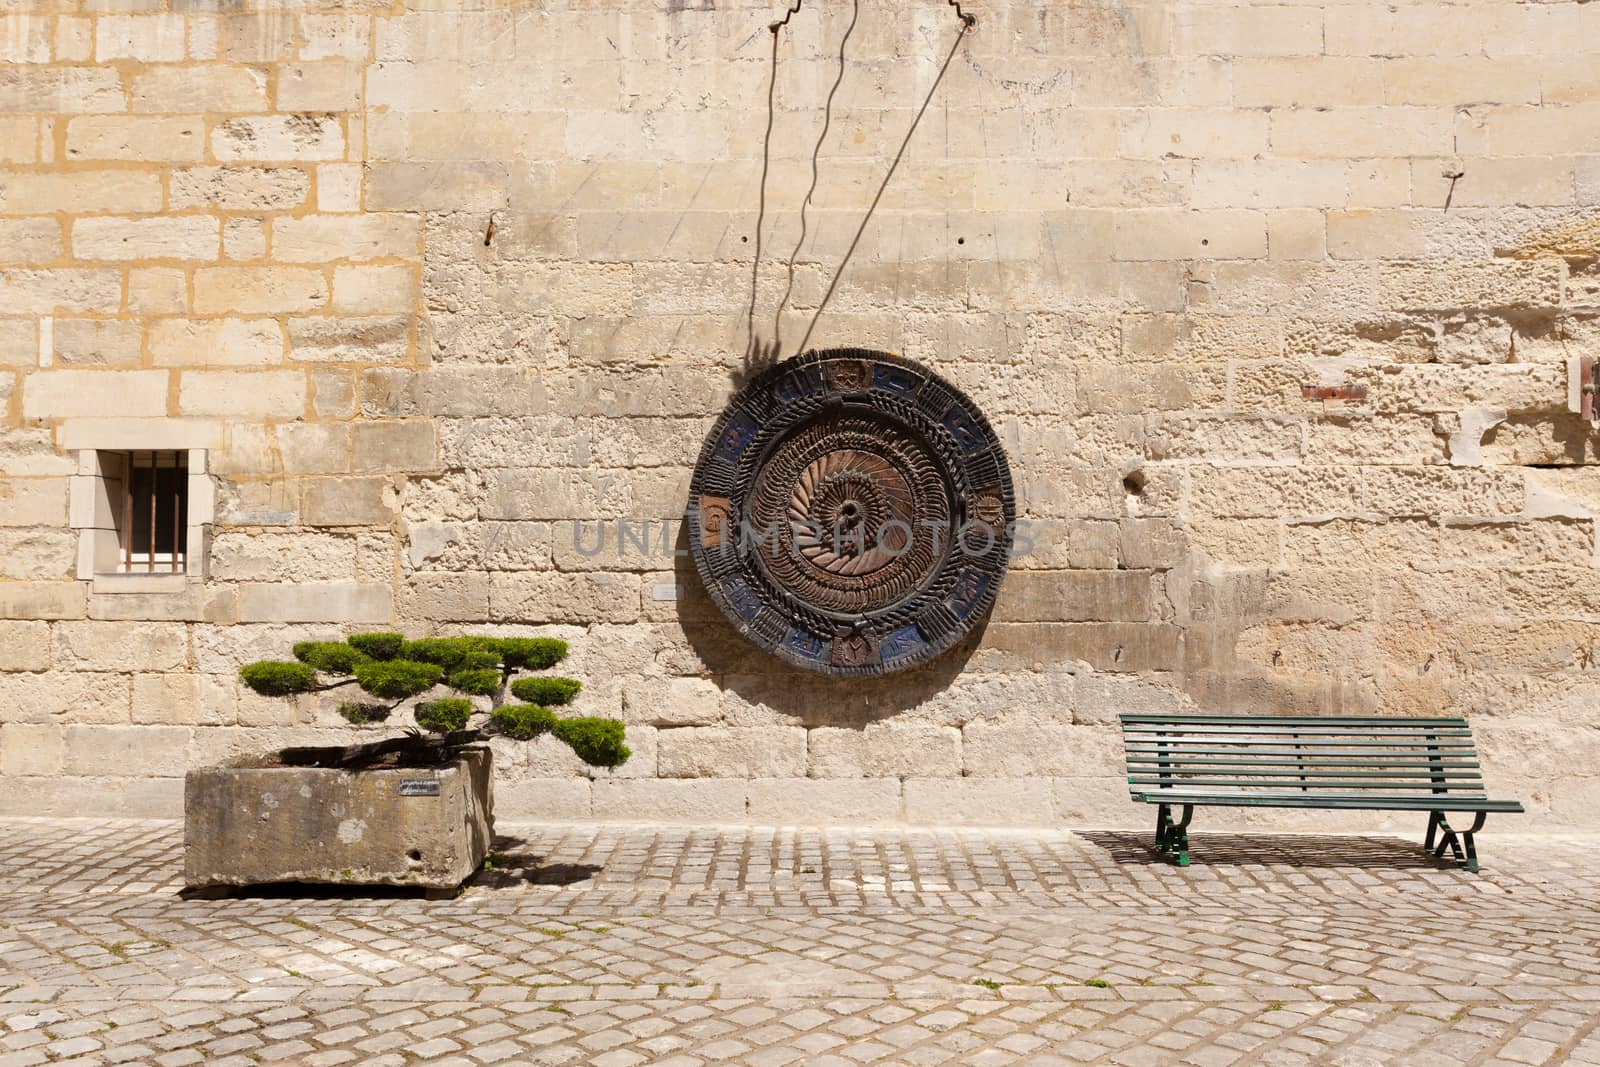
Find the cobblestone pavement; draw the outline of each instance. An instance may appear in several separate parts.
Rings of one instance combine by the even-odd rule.
[[[1385,837],[1195,835],[1197,866],[1183,870],[1152,860],[1143,835],[1128,832],[772,830],[646,826],[503,826],[495,865],[455,901],[283,891],[222,901],[180,898],[181,826],[173,822],[0,819],[0,1067],[40,1064],[590,1064],[607,1067],[641,1064],[1189,1064],[1600,1063],[1600,838],[1485,837],[1479,877],[1434,863],[1411,841]]]

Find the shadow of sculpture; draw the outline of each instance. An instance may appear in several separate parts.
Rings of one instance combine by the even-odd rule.
[[[693,652],[721,687],[747,703],[796,720],[803,726],[861,727],[922,705],[950,687],[963,672],[969,660],[981,644],[988,620],[983,618],[959,643],[933,661],[902,672],[879,677],[833,678],[794,667],[762,650],[741,635],[707,595],[688,548],[687,523],[679,527],[674,564],[677,620]]]

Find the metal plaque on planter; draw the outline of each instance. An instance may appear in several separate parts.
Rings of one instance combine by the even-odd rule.
[[[930,660],[956,644],[990,610],[1007,566],[1014,530],[1015,500],[1007,455],[981,412],[961,391],[916,361],[865,349],[832,349],[791,358],[763,373],[734,397],[705,441],[692,481],[688,512],[691,552],[709,595],[740,632],[767,651],[796,666],[832,676],[888,674]]]

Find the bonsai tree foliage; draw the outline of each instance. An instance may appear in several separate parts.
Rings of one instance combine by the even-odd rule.
[[[620,720],[586,717],[563,718],[550,709],[571,703],[583,686],[577,679],[524,673],[550,669],[567,657],[568,645],[557,639],[468,636],[407,640],[399,633],[357,633],[341,641],[304,641],[293,645],[294,660],[265,660],[242,666],[239,677],[252,691],[272,697],[355,687],[368,697],[339,704],[338,713],[354,725],[382,723],[408,701],[414,701],[412,712],[416,724],[443,744],[466,743],[494,733],[526,742],[546,733],[556,736],[589,766],[616,768],[631,756]],[[471,697],[489,697],[487,719],[476,732],[467,729],[479,710]],[[419,700],[440,685],[463,695]],[[505,703],[508,691],[519,703]]]

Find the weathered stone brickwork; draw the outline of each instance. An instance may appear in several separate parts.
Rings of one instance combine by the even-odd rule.
[[[1529,825],[1577,825],[1600,799],[1600,433],[1567,412],[1567,358],[1600,348],[1600,4],[1573,2],[985,2],[812,342],[880,347],[924,361],[979,400],[1010,451],[1031,548],[1017,558],[985,632],[925,670],[875,681],[833,682],[779,668],[732,632],[702,593],[675,526],[702,436],[742,376],[772,20],[784,5],[643,0],[282,4],[264,0],[0,0],[0,812],[176,814],[185,768],[280,743],[351,737],[326,700],[270,701],[240,690],[234,671],[297,640],[371,627],[569,636],[584,710],[624,716],[636,756],[616,776],[591,779],[556,743],[498,749],[503,814],[789,821],[1143,822],[1119,785],[1118,711],[1462,712],[1474,719],[1495,791],[1529,803]],[[863,3],[782,328],[798,340],[957,28],[952,9],[935,0]],[[204,581],[132,592],[81,579],[75,493],[96,447],[202,450],[216,496]],[[768,340],[849,4],[808,2],[782,35],[757,328]],[[1305,387],[1365,386],[1364,400],[1307,399]]]

